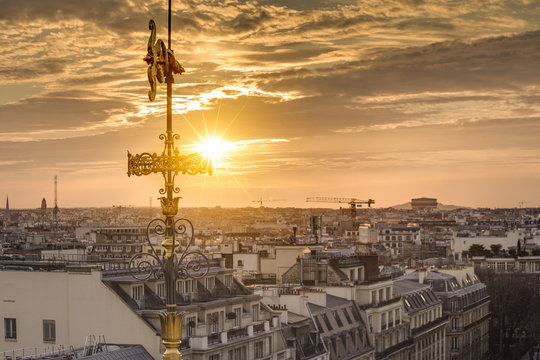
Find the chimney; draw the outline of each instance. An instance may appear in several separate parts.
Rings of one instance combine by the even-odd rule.
[[[427,269],[424,267],[420,267],[418,271],[418,279],[420,284],[423,284],[425,278],[427,274]]]
[[[243,262],[240,260],[238,263],[236,271],[236,275],[237,279],[241,282],[243,282],[244,270]]]

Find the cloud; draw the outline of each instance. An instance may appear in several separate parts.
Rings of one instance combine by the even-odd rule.
[[[302,174],[312,179],[305,185],[317,187],[318,174],[330,168],[332,173],[355,176],[367,169],[380,181],[385,180],[374,173],[408,172],[409,165],[418,170],[447,169],[445,164],[497,168],[518,174],[526,171],[511,167],[511,159],[534,170],[540,117],[540,73],[537,62],[540,57],[538,21],[540,9],[534,2],[491,1],[474,0],[456,6],[454,1],[390,0],[386,1],[326,0],[258,0],[242,1],[194,0],[173,3],[173,49],[187,72],[175,78],[173,102],[175,128],[185,140],[214,127],[238,143],[245,139],[290,139],[286,142],[249,144],[232,166],[237,174],[251,173],[250,181],[284,183],[276,177],[279,172],[302,182]],[[146,52],[149,18],[157,20],[159,38],[166,39],[166,3],[162,1],[118,0],[75,2],[68,0],[0,0],[0,46],[4,54],[0,70],[0,85],[9,91],[11,84],[13,95],[0,99],[0,149],[6,156],[5,165],[29,175],[34,167],[50,171],[72,168],[97,174],[122,168],[126,149],[146,148],[160,152],[163,145],[156,136],[163,131],[165,87],[160,85],[155,103],[147,100],[146,66],[142,59]],[[193,129],[185,123],[185,117],[193,124]],[[482,151],[495,156],[481,157]]]
[[[119,98],[106,97],[92,92],[75,91],[48,93],[44,95],[39,95],[8,104],[0,105],[0,116],[3,120],[0,124],[0,141],[24,141],[46,139],[54,139],[79,136],[89,133],[96,134],[116,129],[120,126],[127,126],[136,124],[142,121],[138,116],[138,109],[131,104]]]
[[[30,63],[28,66],[21,67],[20,64],[16,66],[7,66],[0,68],[0,81],[9,81],[33,78],[38,78],[43,76],[54,75],[56,76],[64,72],[66,67],[69,63],[67,59],[59,59],[49,58]]]

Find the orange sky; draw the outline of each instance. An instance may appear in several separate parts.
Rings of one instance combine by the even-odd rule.
[[[173,129],[181,135],[180,150],[191,153],[188,145],[212,133],[238,144],[212,176],[178,176],[183,206],[250,206],[255,199],[284,199],[267,205],[307,207],[306,196],[374,198],[377,206],[392,206],[420,196],[437,197],[441,203],[485,207],[540,206],[540,7],[535,1],[468,1],[456,6],[454,1],[391,0],[387,1],[289,0],[219,1],[173,0],[173,50],[187,72],[175,78]],[[146,64],[142,60],[146,52],[149,19],[157,21],[158,38],[166,39],[166,1],[96,0],[89,2],[66,0],[0,1],[0,47],[4,56],[0,68],[0,199],[9,196],[11,208],[40,207],[42,197],[53,203],[53,176],[58,175],[60,206],[148,205],[150,196],[157,207],[161,176],[127,177],[127,152],[161,151],[163,145],[157,136],[165,130],[164,86],[159,87],[155,103],[147,100]]]

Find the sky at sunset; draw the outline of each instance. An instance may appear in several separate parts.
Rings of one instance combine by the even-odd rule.
[[[437,197],[441,203],[479,207],[540,206],[540,1],[528,0],[387,0],[383,1],[321,0],[187,1],[173,0],[172,47],[186,72],[175,77],[173,101],[173,130],[181,135],[177,145],[182,153],[193,152],[193,144],[213,135],[232,145],[213,175],[177,176],[177,185],[181,187],[181,206],[255,207],[251,200],[272,199],[268,206],[333,206],[305,202],[307,196],[334,196],[376,200],[375,207],[398,205],[420,196]],[[165,85],[159,85],[155,102],[149,102],[145,61],[149,19],[155,19],[158,38],[167,39],[167,1],[139,0],[0,0],[0,199],[9,198],[11,208],[38,208],[43,197],[53,205],[55,174],[58,178],[59,207],[128,205],[147,206],[151,197],[155,207],[164,178],[157,174],[127,177],[127,153],[162,152],[161,134],[165,129]]]

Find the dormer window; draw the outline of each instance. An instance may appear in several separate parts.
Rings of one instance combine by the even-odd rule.
[[[165,283],[162,282],[157,284],[157,295],[161,298],[165,298]]]
[[[410,310],[411,306],[411,305],[409,301],[407,300],[409,299],[404,299],[406,305]]]
[[[231,287],[232,285],[233,280],[233,276],[231,275],[225,275],[224,282],[225,280],[225,286],[227,287]]]
[[[258,320],[259,305],[257,304],[253,305],[252,306],[252,320],[253,322],[257,322]]]
[[[184,281],[184,293],[189,293],[193,292],[192,285],[192,280],[189,279]]]
[[[207,277],[206,280],[206,287],[208,290],[212,290],[214,286],[214,277]]]
[[[137,301],[141,301],[143,297],[143,293],[144,289],[143,285],[137,285],[132,287],[132,298]]]

